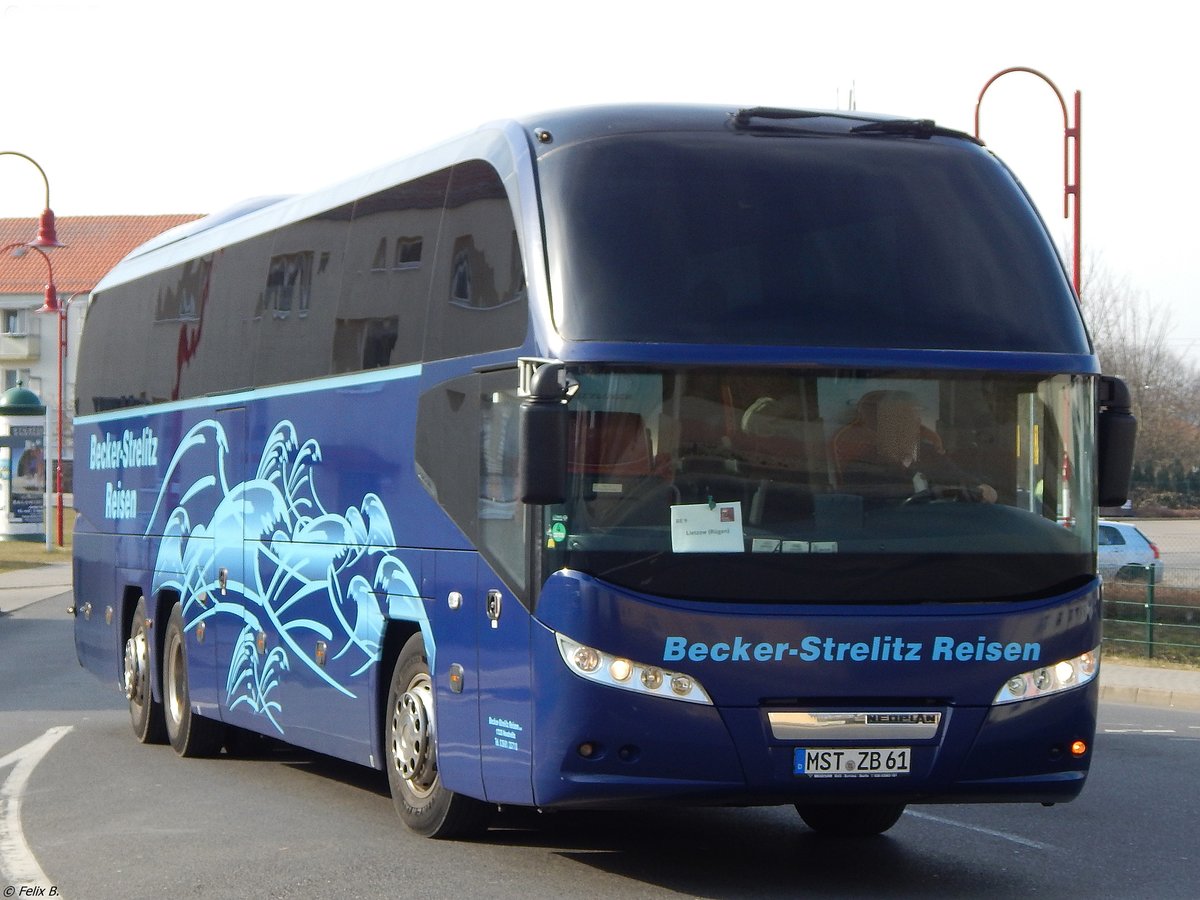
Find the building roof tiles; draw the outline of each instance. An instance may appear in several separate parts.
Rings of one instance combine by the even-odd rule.
[[[133,249],[168,229],[200,218],[197,214],[170,215],[66,216],[56,219],[58,238],[66,246],[45,251],[50,262],[57,291],[62,294],[90,291],[111,268]],[[31,250],[18,257],[12,257],[12,251],[0,255],[0,294],[41,294],[47,282],[48,267],[31,257],[37,253]],[[0,247],[32,240],[37,232],[37,218],[0,218]]]

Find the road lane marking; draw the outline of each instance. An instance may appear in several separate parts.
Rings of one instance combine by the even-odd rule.
[[[1051,850],[1056,849],[1051,845],[1032,840],[1021,836],[972,825],[910,809],[905,814],[920,819],[964,829],[988,836],[1010,841],[1029,848],[1039,850]]]
[[[24,836],[20,818],[22,794],[35,767],[61,738],[72,730],[74,726],[56,726],[22,747],[0,758],[0,771],[11,765],[13,769],[0,787],[0,871],[8,885],[46,886],[51,883],[42,870]]]

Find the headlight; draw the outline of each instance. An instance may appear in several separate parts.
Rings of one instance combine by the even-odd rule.
[[[568,668],[580,677],[612,687],[645,695],[708,705],[712,705],[712,701],[699,683],[691,676],[652,665],[635,662],[623,657],[618,657],[581,644],[561,634],[556,634],[560,653]]]
[[[998,692],[993,701],[993,705],[1012,703],[1049,695],[1083,686],[1095,678],[1099,669],[1100,647],[1074,658],[1043,666],[1009,678]]]

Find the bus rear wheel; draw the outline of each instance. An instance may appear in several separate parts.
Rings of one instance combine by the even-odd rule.
[[[449,791],[441,783],[437,765],[437,739],[433,684],[429,671],[422,634],[416,633],[408,639],[396,662],[389,691],[385,729],[385,756],[391,793],[397,813],[407,826],[416,833],[433,838],[455,838],[473,836],[485,830],[491,809],[480,801]]]
[[[162,704],[155,700],[151,686],[150,665],[150,641],[146,611],[146,600],[142,596],[136,605],[130,627],[130,634],[126,642],[123,667],[123,687],[128,700],[132,726],[137,739],[143,743],[165,743],[166,735]]]
[[[163,708],[167,735],[173,748],[181,757],[204,757],[216,755],[220,751],[224,741],[224,728],[222,723],[194,714],[191,707],[188,677],[185,630],[181,606],[177,604],[171,609],[164,640],[163,665]]]
[[[904,812],[905,803],[881,803],[874,804],[819,805],[796,804],[796,809],[807,826],[819,833],[835,837],[864,837],[882,834],[895,825]]]

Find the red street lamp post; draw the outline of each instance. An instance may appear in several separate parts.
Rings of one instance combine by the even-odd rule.
[[[54,283],[53,270],[48,255],[40,247],[30,243],[15,242],[0,248],[0,257],[14,250],[13,256],[22,256],[25,249],[32,249],[44,259],[48,272],[48,282],[45,286],[44,292],[45,304],[42,311],[51,306],[57,311],[57,292]],[[23,251],[20,253],[14,252],[18,250]]]
[[[36,236],[30,242],[9,244],[0,249],[0,257],[12,250],[30,248],[37,252],[45,261],[48,272],[48,280],[44,293],[44,304],[40,312],[59,312],[58,371],[58,400],[57,413],[58,421],[56,475],[57,507],[57,543],[60,548],[64,546],[64,522],[62,480],[63,458],[63,364],[66,347],[66,309],[74,295],[70,298],[60,311],[51,263],[43,248],[65,247],[57,238],[55,217],[50,205],[50,190],[48,178],[40,165],[32,157],[17,151],[0,151],[0,156],[14,156],[25,160],[35,167],[42,179],[45,189],[45,201]]]
[[[67,353],[68,321],[68,313],[70,305],[82,292],[74,293],[61,303],[57,300],[57,294],[51,285],[47,287],[44,306],[36,312],[47,314],[57,314],[58,330],[57,383],[57,427],[56,432],[57,444],[55,481],[56,503],[56,541],[59,548],[64,547],[63,466],[63,442],[64,414],[63,409],[64,363]]]
[[[48,179],[43,169],[34,159],[23,153],[15,151],[0,151],[0,156],[10,155],[24,159],[33,165],[38,171],[42,178],[45,188],[45,202],[44,209],[39,219],[38,233],[32,241],[28,242],[27,246],[38,248],[52,248],[66,246],[58,241],[56,232],[55,217],[50,205],[50,192]]]
[[[980,138],[980,106],[987,89],[1002,76],[1015,72],[1024,72],[1035,76],[1047,84],[1055,93],[1062,109],[1064,122],[1063,157],[1063,176],[1064,186],[1063,213],[1065,219],[1069,217],[1072,197],[1074,198],[1073,245],[1073,285],[1077,295],[1081,294],[1081,92],[1074,92],[1074,114],[1075,126],[1071,127],[1065,100],[1056,85],[1042,73],[1029,67],[1012,67],[1001,71],[991,77],[980,92],[975,109],[975,137]],[[1073,145],[1073,163],[1074,183],[1071,182],[1072,141]]]

